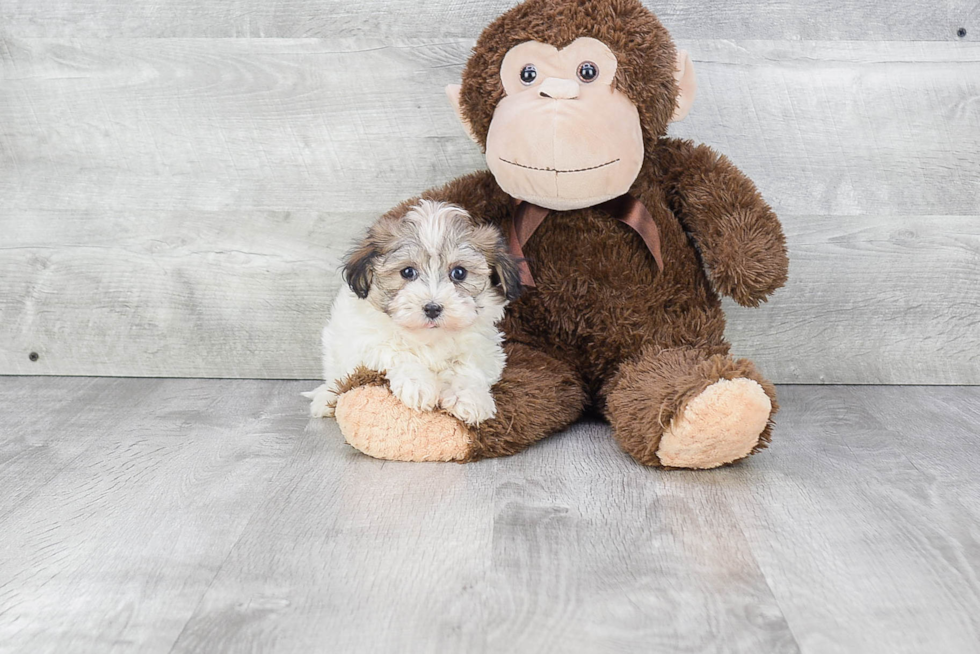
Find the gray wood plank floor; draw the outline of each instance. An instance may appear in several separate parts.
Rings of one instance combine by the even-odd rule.
[[[710,472],[666,472],[641,468],[620,452],[601,423],[583,423],[515,457],[472,464],[398,464],[365,458],[343,443],[333,421],[307,419],[301,381],[122,379],[0,377],[0,650],[7,652],[802,652],[976,652],[980,637],[980,387],[783,386],[778,428],[772,449],[735,467]]]

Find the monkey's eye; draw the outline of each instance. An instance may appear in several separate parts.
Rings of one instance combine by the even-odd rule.
[[[406,267],[400,271],[401,277],[407,280],[412,281],[418,278],[418,272],[415,268],[411,267]]]
[[[597,66],[591,62],[587,61],[582,63],[581,63],[578,69],[578,76],[581,81],[588,83],[593,81],[598,77],[599,73]]]
[[[467,276],[467,270],[461,266],[457,266],[452,269],[450,273],[451,279],[456,282],[461,282],[465,280]]]
[[[532,64],[527,64],[522,69],[520,74],[521,80],[524,85],[532,85],[537,76],[537,72],[536,67]]]

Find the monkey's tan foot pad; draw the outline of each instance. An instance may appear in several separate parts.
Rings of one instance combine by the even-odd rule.
[[[753,450],[766,426],[772,409],[770,400],[758,383],[745,377],[731,380],[722,380],[715,382],[690,401],[681,413],[675,416],[663,434],[658,447],[657,455],[662,465],[678,468],[710,469],[744,458]]]
[[[347,442],[361,452],[375,458],[402,461],[452,461],[467,458],[473,440],[469,430],[455,418],[443,413],[417,411],[406,406],[382,386],[361,386],[342,394],[337,400],[335,417]]]

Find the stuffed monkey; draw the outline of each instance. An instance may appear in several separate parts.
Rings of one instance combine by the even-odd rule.
[[[757,306],[786,281],[788,261],[780,223],[751,181],[726,158],[708,147],[666,137],[668,123],[685,117],[694,99],[696,80],[690,57],[677,51],[667,31],[638,0],[527,0],[503,14],[483,31],[465,68],[461,85],[446,90],[467,133],[486,153],[488,170],[467,175],[420,196],[461,205],[479,220],[499,225],[522,264],[525,292],[503,319],[507,367],[493,391],[498,415],[474,429],[441,412],[414,412],[390,394],[381,371],[361,371],[342,382],[335,416],[348,443],[370,455],[387,459],[468,461],[513,454],[569,426],[588,409],[607,418],[617,443],[640,464],[671,468],[712,468],[741,459],[767,446],[777,405],[774,388],[749,360],[730,357],[719,296],[727,295],[743,306]],[[387,216],[401,216],[417,198],[394,208]]]

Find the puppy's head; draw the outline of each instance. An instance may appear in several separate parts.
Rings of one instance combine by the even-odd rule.
[[[521,290],[519,272],[498,230],[491,225],[478,225],[458,206],[422,199],[401,218],[382,217],[370,230],[366,238],[350,255],[345,263],[344,277],[354,293],[388,315],[401,327],[412,330],[432,329],[463,330],[481,320],[493,323],[501,319],[506,302],[517,298]]]

